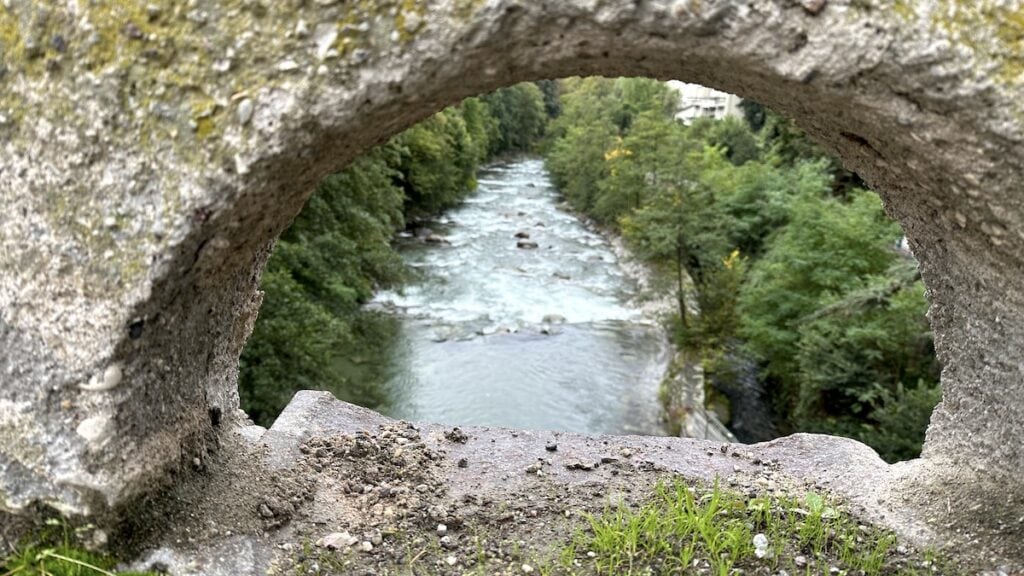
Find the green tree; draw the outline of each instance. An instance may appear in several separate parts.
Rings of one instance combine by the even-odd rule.
[[[497,119],[492,115],[489,106],[480,98],[472,97],[464,100],[458,107],[464,121],[469,139],[469,144],[467,148],[470,157],[474,164],[479,165],[488,160],[490,156],[490,135],[496,132],[498,123]]]
[[[635,119],[646,113],[651,113],[669,119],[676,113],[678,105],[678,97],[675,91],[671,90],[665,83],[645,78],[619,78],[614,81],[614,92],[616,105],[611,112],[611,118],[622,134],[629,131]]]
[[[720,164],[702,174],[706,184],[716,190],[716,197],[722,208],[730,217],[727,233],[730,245],[740,250],[745,256],[756,259],[762,255],[765,243],[770,236],[787,225],[790,215],[790,205],[794,197],[806,194],[819,195],[827,193],[829,189],[829,176],[823,163],[804,162],[794,166],[779,166],[754,160],[739,167]]]
[[[849,204],[808,192],[794,197],[789,223],[771,242],[765,256],[754,264],[740,300],[743,333],[750,349],[762,359],[781,412],[787,415],[793,429],[838,433],[876,442],[890,432],[878,427],[892,425],[891,414],[901,412],[893,404],[908,398],[919,402],[920,396],[909,396],[902,391],[934,387],[937,375],[925,313],[926,305],[916,270],[891,248],[900,235],[898,226],[886,218],[876,195],[860,191],[852,193]],[[907,450],[874,445],[888,459],[907,456]],[[915,422],[923,431],[925,422]]]
[[[711,144],[723,148],[726,158],[736,166],[741,166],[750,161],[757,160],[760,156],[760,149],[756,138],[744,122],[734,117],[728,117],[714,122],[707,134],[706,141]]]
[[[465,122],[457,110],[449,108],[414,126],[396,137],[392,142],[399,155],[399,160],[396,166],[406,198],[405,210],[410,217],[419,218],[434,214],[461,201],[475,186],[476,150],[470,138]]]
[[[548,113],[545,107],[544,93],[533,83],[522,83],[481,97],[488,106],[491,114],[497,121],[496,131],[492,132],[489,152],[491,156],[510,151],[530,151],[535,143],[543,136],[548,117]]]
[[[680,154],[681,128],[672,119],[676,97],[663,83],[647,79],[620,79],[587,78],[563,80],[560,87],[562,113],[550,126],[546,157],[548,168],[556,184],[574,207],[607,225],[615,226],[619,217],[641,205],[644,188],[654,184],[662,172],[678,163],[672,154]]]
[[[549,119],[557,118],[561,112],[561,104],[559,96],[559,81],[549,79],[536,82],[537,87],[542,91],[545,111]]]
[[[838,433],[865,440],[889,460],[912,456],[919,448],[927,417],[937,397],[937,367],[925,316],[924,293],[913,264],[891,249],[900,229],[885,217],[877,197],[860,189],[859,177],[845,170],[790,121],[749,101],[743,104],[747,120],[700,120],[685,128],[671,120],[675,97],[659,82],[639,79],[572,78],[559,83],[560,116],[549,125],[544,151],[553,179],[573,207],[611,228],[618,226],[634,251],[661,271],[675,285],[684,345],[697,350],[710,368],[742,339],[759,359],[783,429]],[[686,301],[696,302],[700,316],[690,316]]]
[[[889,248],[899,235],[898,226],[886,220],[879,201],[866,193],[859,194],[853,203],[845,204],[809,192],[793,198],[788,226],[781,230],[762,259],[752,266],[750,281],[744,289],[742,307],[746,318],[744,331],[751,348],[766,361],[769,374],[780,378],[798,372],[793,353],[797,346],[799,322],[819,308],[823,295],[842,294],[863,287],[868,278],[884,273],[893,262],[894,254]]]
[[[848,192],[865,188],[865,184],[858,175],[845,169],[837,158],[827,153],[816,143],[809,138],[792,120],[764,108],[765,116],[764,127],[760,132],[762,147],[773,160],[783,166],[798,166],[802,161],[825,162],[832,177],[832,195],[843,198]]]
[[[740,109],[742,110],[743,118],[752,132],[756,133],[760,132],[766,121],[768,112],[766,108],[757,102],[749,99],[743,99],[739,104]]]
[[[884,388],[875,409],[871,412],[869,421],[860,425],[854,436],[875,449],[889,462],[903,461],[918,457],[925,439],[925,433],[933,411],[942,398],[941,388],[936,380],[922,378],[912,387],[905,387],[901,382],[897,384],[895,392]]]
[[[590,214],[597,201],[598,184],[604,179],[607,168],[605,160],[605,154],[615,140],[615,133],[610,125],[595,123],[569,127],[564,136],[554,142],[547,156],[546,164],[556,185],[574,208]]]
[[[668,184],[674,184],[678,179],[681,157],[685,150],[681,126],[665,116],[661,111],[647,110],[637,116],[625,138],[617,138],[613,147],[604,154],[607,165],[606,175],[597,185],[597,197],[593,209],[593,215],[600,221],[607,224],[616,225],[620,217],[631,211],[640,209],[644,205],[647,191]]]
[[[687,293],[687,276],[700,284],[707,271],[716,268],[730,253],[726,235],[725,214],[719,209],[713,190],[700,180],[699,176],[706,166],[725,162],[720,150],[708,147],[688,153],[674,176],[649,189],[646,201],[642,207],[621,219],[623,235],[641,258],[669,263],[673,271],[680,317],[685,332],[688,326]]]
[[[359,335],[352,330],[352,321],[360,306],[378,287],[399,281],[403,275],[401,260],[388,244],[393,233],[404,225],[402,190],[392,183],[397,173],[390,167],[393,151],[384,146],[358,160],[348,170],[323,180],[293,225],[281,237],[269,261],[261,283],[265,296],[254,331],[240,359],[239,389],[243,406],[256,421],[267,425],[298,389],[321,389],[335,378],[329,366],[338,353],[355,347]]]

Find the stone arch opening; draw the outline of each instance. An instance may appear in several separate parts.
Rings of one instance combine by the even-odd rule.
[[[1021,181],[1019,75],[998,19],[963,8],[925,6],[909,9],[869,3],[759,2],[748,4],[585,2],[530,4],[499,0],[488,2],[427,3],[376,10],[371,3],[260,9],[219,6],[200,16],[178,11],[116,15],[153,30],[114,36],[115,54],[88,49],[85,39],[110,15],[56,9],[50,24],[76,52],[15,50],[4,60],[19,80],[3,87],[1,132],[6,152],[2,181],[5,279],[0,287],[3,390],[0,394],[0,495],[12,510],[40,500],[72,512],[93,512],[120,505],[170,468],[203,465],[204,454],[237,419],[236,361],[259,306],[258,277],[270,244],[296,213],[320,176],[343,167],[359,153],[448,104],[516,82],[574,75],[627,75],[691,81],[753,98],[787,115],[876,189],[908,235],[929,292],[930,314],[943,371],[944,400],[934,414],[921,461],[897,469],[900,491],[923,487],[959,502],[987,492],[1019,511],[1022,491],[1014,473],[1024,467],[1022,365],[1015,343],[1024,338],[1020,224],[1024,208],[1014,194]],[[241,23],[274,39],[246,45],[252,56],[225,64],[178,33],[194,33],[227,55]],[[29,30],[7,14],[32,14],[21,5],[0,18],[5,30]],[[159,47],[177,42],[182,60],[161,61]],[[58,95],[79,105],[72,115],[53,104]],[[164,85],[170,97],[145,98],[137,93]],[[158,52],[150,56],[132,42],[153,42]],[[170,66],[182,76],[175,82],[160,71]]]
[[[740,390],[732,389],[720,393],[729,397],[728,404],[716,414],[712,408],[705,410],[703,404],[670,404],[652,383],[661,379],[668,367],[662,367],[656,377],[650,367],[644,371],[645,379],[629,376],[631,384],[628,389],[645,389],[649,402],[638,401],[644,394],[636,393],[629,402],[624,400],[599,402],[600,394],[614,384],[603,378],[609,372],[581,375],[582,367],[571,362],[572,346],[564,343],[563,339],[552,339],[548,345],[533,341],[528,335],[549,334],[548,330],[563,331],[559,324],[566,319],[556,320],[551,328],[546,327],[539,310],[535,309],[532,321],[527,319],[531,313],[517,308],[517,314],[511,316],[497,313],[495,309],[480,309],[473,307],[476,298],[469,301],[459,300],[465,289],[474,295],[482,295],[499,308],[505,300],[494,301],[495,294],[487,289],[490,284],[508,282],[518,286],[516,274],[508,277],[501,276],[502,266],[490,267],[489,252],[474,252],[481,260],[466,256],[466,234],[476,231],[475,225],[490,229],[496,221],[476,220],[472,223],[460,222],[459,215],[467,210],[472,211],[477,202],[485,202],[484,198],[492,198],[493,190],[488,189],[487,180],[494,178],[485,165],[479,173],[481,185],[474,197],[465,204],[446,208],[443,213],[431,215],[424,220],[413,220],[399,236],[398,245],[406,249],[410,245],[400,238],[415,231],[419,246],[426,240],[419,235],[435,237],[435,230],[441,236],[432,240],[448,244],[446,235],[455,231],[458,238],[453,244],[437,250],[436,254],[448,254],[439,257],[443,262],[444,270],[427,267],[429,277],[434,276],[429,272],[441,272],[443,278],[464,289],[455,291],[450,300],[443,295],[450,293],[415,275],[407,288],[413,291],[414,296],[397,298],[388,287],[379,290],[377,295],[367,304],[379,312],[392,312],[385,315],[397,328],[403,350],[397,363],[399,377],[391,370],[370,370],[371,375],[366,380],[352,379],[352,366],[347,370],[321,372],[311,378],[305,374],[306,366],[296,364],[294,373],[302,373],[293,381],[305,381],[306,385],[292,385],[289,389],[288,378],[276,380],[268,377],[250,366],[261,364],[259,355],[252,353],[254,349],[266,351],[271,365],[280,371],[281,365],[273,362],[279,358],[295,358],[297,354],[285,352],[280,355],[268,351],[269,334],[278,334],[270,324],[280,317],[280,308],[267,308],[267,299],[281,307],[283,293],[273,293],[273,288],[280,285],[279,281],[271,280],[257,326],[248,344],[248,351],[243,354],[243,366],[239,379],[242,406],[257,423],[269,428],[275,418],[291,398],[291,392],[306,389],[327,390],[343,400],[380,411],[389,417],[454,425],[495,425],[518,428],[546,429],[618,434],[636,433],[631,430],[643,430],[643,434],[672,434],[678,425],[687,430],[684,434],[695,438],[733,440],[737,437],[744,442],[750,443],[769,440],[782,435],[775,427],[782,425],[782,417],[793,413],[793,409],[776,411],[776,419],[770,420],[767,414],[770,397],[763,389],[755,388],[750,395],[761,398],[745,405],[740,404],[740,427],[727,429],[718,421],[719,417],[728,422],[731,407],[736,407]],[[290,231],[281,236],[296,244],[277,248],[280,252],[293,254],[289,261],[296,262],[295,253],[304,249],[297,246],[307,246],[315,235],[325,232],[315,224],[317,220],[309,220],[309,214],[322,211],[325,204],[321,201],[305,205],[308,211],[298,219]],[[278,275],[283,270],[292,272],[303,285],[313,278],[311,300],[317,300],[322,280],[331,277],[331,270],[323,269],[315,275],[299,263],[296,268],[286,264],[284,259],[276,259],[269,268],[276,269]],[[343,357],[358,357],[357,365],[364,366],[377,363],[388,364],[394,355],[381,354],[376,344],[365,345],[357,336],[353,349],[344,351]],[[509,240],[522,234],[533,234],[535,240],[538,233],[551,232],[551,228],[535,228],[544,224],[535,219],[545,219],[557,211],[553,201],[548,212],[535,212],[536,216],[525,216],[514,230],[508,230],[506,235]],[[545,316],[573,315],[569,323],[587,322],[578,315],[569,314],[573,304],[530,292],[532,296],[542,298]],[[459,273],[475,276],[474,271],[459,267],[461,261],[476,261],[496,273],[496,277],[478,277],[475,287]],[[463,355],[479,354],[501,364],[505,359],[500,351],[512,347],[511,339],[519,340],[518,355],[507,364],[495,366],[484,361],[470,360]],[[454,306],[464,314],[486,314],[480,322],[467,329],[465,318],[455,319],[427,303],[446,307]],[[557,365],[547,366],[539,361],[540,348],[546,350],[552,347],[559,347],[570,355]],[[569,377],[587,383],[587,401],[582,401],[563,387]],[[503,243],[485,234],[469,234],[473,237],[472,244],[488,240],[497,251],[509,249],[515,244],[515,240]],[[928,415],[920,414],[914,424],[904,428],[922,437],[915,440],[917,450],[921,446]],[[842,387],[833,387],[834,395],[823,399],[822,406],[837,406],[851,394],[842,392]],[[490,345],[468,352],[469,343],[459,344],[455,342],[474,338],[474,332],[480,336],[485,336]],[[423,256],[418,248],[414,248],[412,269],[421,270],[423,265],[431,263],[440,264],[434,259]],[[888,461],[906,460],[912,457],[907,455],[894,456],[882,445],[868,441],[868,445],[874,448]],[[603,356],[593,356],[597,362],[607,361],[606,367],[613,371],[618,368],[609,358],[618,356],[613,349],[608,349]],[[548,378],[537,376],[537,372],[531,371],[527,377],[517,371],[525,366],[535,367],[539,364],[546,369]],[[516,216],[515,210],[531,210],[524,207],[512,208],[510,204],[501,203],[503,207],[500,217],[506,219]],[[572,269],[571,278],[566,274],[558,280],[578,282],[584,271]],[[511,260],[530,251],[510,250],[501,257]],[[559,252],[556,245],[556,251],[551,253],[544,251],[541,258],[559,262]],[[615,411],[612,405],[633,407],[631,416]],[[667,414],[675,415],[676,420],[666,426],[657,422]],[[500,171],[508,163],[520,166],[512,159],[497,157]],[[425,301],[420,295],[421,287],[435,293]],[[524,186],[520,191],[531,198],[535,183],[529,183],[530,190]],[[598,413],[588,406],[592,403],[610,407]],[[930,376],[929,386],[937,385],[938,374],[936,370]],[[527,409],[514,401],[517,397],[521,400],[530,397]],[[827,413],[839,416],[845,414],[842,408],[833,408]],[[584,221],[596,218],[583,207]],[[522,390],[531,390],[533,385],[537,385],[536,396],[531,396]],[[904,386],[913,386],[915,378],[903,379]],[[556,289],[563,283],[552,280],[550,288]],[[757,420],[754,425],[743,427],[743,421]],[[584,336],[583,330],[570,330],[573,335]],[[551,390],[539,385],[538,380],[552,385]],[[501,290],[502,295],[512,296],[515,291]],[[608,81],[606,90],[611,90],[611,84],[619,85],[617,81]],[[926,408],[929,415],[935,403],[934,399]],[[285,344],[283,350],[302,350],[302,347],[290,348]],[[489,367],[487,374],[478,371],[485,365]],[[680,392],[673,396],[681,399],[687,395]],[[356,374],[365,375],[367,370],[357,369]],[[592,344],[592,340],[582,339],[581,344]],[[568,81],[570,86],[581,79],[575,78]],[[604,224],[615,227],[611,220],[604,220]],[[495,208],[494,219],[499,220],[499,211]],[[528,291],[534,284],[527,284],[522,290]],[[527,263],[518,273],[526,274]],[[661,409],[657,416],[652,415],[659,405]],[[409,170],[403,160],[401,171]],[[520,375],[515,378],[505,372],[513,372]],[[432,127],[435,117],[425,124]],[[700,390],[703,398],[703,385],[694,387]],[[642,344],[636,352],[644,354]],[[395,311],[409,310],[409,315]],[[563,123],[558,133],[564,132],[565,127]],[[539,178],[535,184],[544,187]],[[544,283],[543,278],[534,278],[538,282]],[[591,78],[583,81],[587,83],[597,79]],[[658,151],[671,149],[666,145]],[[542,247],[550,249],[545,240]],[[366,363],[367,355],[374,360]],[[456,112],[464,102],[454,107]],[[625,125],[626,121],[618,121],[618,125]],[[448,162],[459,163],[450,157]],[[454,231],[448,227],[453,223],[454,218]],[[282,383],[283,390],[278,388],[278,382]],[[497,381],[503,381],[504,385],[496,385]],[[423,319],[421,315],[428,316],[430,320]],[[479,399],[487,396],[491,401]],[[546,401],[537,403],[538,397]],[[630,117],[635,118],[637,113],[633,112]],[[370,341],[380,337],[375,334]],[[852,174],[853,181],[860,181]],[[506,263],[509,268],[517,265]],[[555,237],[555,243],[563,239]],[[469,377],[466,372],[472,373],[474,377]],[[563,193],[562,200],[568,202]],[[922,321],[924,309],[920,311]],[[370,153],[371,158],[379,155]],[[258,377],[260,384],[254,384]],[[545,406],[552,412],[544,411]],[[615,146],[610,142],[605,146]],[[548,227],[553,223],[548,219]],[[310,332],[317,333],[313,327]],[[776,384],[774,390],[781,388]],[[625,389],[619,393],[627,394]],[[454,110],[447,109],[446,114]],[[410,316],[419,320],[410,320]],[[320,327],[326,333],[328,329]],[[519,334],[514,336],[505,333]]]

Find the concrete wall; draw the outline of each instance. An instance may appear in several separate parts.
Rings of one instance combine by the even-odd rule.
[[[0,438],[0,507],[16,510],[41,501],[70,512],[101,513],[154,489],[175,468],[201,467],[220,434],[238,424],[237,359],[259,307],[258,281],[267,251],[321,177],[411,124],[464,97],[525,80],[580,75],[638,75],[695,82],[757,100],[788,115],[880,192],[890,213],[899,219],[921,266],[943,371],[944,400],[933,416],[922,460],[900,468],[909,498],[951,507],[982,502],[978,515],[1021,511],[1019,470],[1024,469],[1024,308],[1022,175],[1024,106],[1020,97],[1023,13],[1019,2],[760,0],[733,2],[591,0],[518,2],[513,0],[211,2],[79,3],[7,0],[0,8]]]

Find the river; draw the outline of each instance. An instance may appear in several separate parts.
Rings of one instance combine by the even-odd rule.
[[[478,191],[457,208],[425,227],[447,243],[427,243],[420,235],[404,234],[399,243],[400,252],[417,277],[400,291],[381,291],[369,306],[393,316],[399,326],[376,373],[381,400],[375,408],[392,417],[450,424],[479,425],[611,434],[665,434],[657,390],[671,352],[657,323],[628,302],[638,288],[623,270],[608,242],[559,205],[559,196],[539,159],[526,158],[487,166],[480,171]],[[539,245],[533,249],[517,248],[517,232]]]

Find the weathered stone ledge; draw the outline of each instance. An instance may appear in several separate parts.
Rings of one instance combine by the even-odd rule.
[[[757,445],[724,444],[684,438],[623,436],[586,436],[568,433],[468,427],[453,435],[453,427],[424,424],[416,426],[425,445],[441,455],[431,493],[442,494],[432,502],[457,508],[461,502],[487,501],[513,503],[548,499],[572,510],[579,495],[599,506],[627,494],[639,497],[659,480],[674,475],[693,482],[718,483],[735,489],[792,494],[807,489],[835,495],[863,520],[894,530],[903,541],[921,547],[947,548],[958,536],[932,522],[929,510],[909,507],[893,493],[894,480],[914,467],[887,465],[869,448],[855,441],[827,436],[800,434]],[[170,543],[187,533],[186,541],[148,552],[137,568],[163,564],[175,575],[218,575],[263,574],[275,566],[288,565],[296,550],[328,533],[376,525],[373,514],[350,503],[337,487],[349,474],[329,475],[300,466],[306,457],[303,445],[317,440],[364,433],[371,437],[403,425],[369,410],[342,402],[323,392],[300,392],[269,431],[254,427],[235,433],[236,445],[246,447],[230,460],[239,464],[214,471],[214,475],[241,478],[232,490],[190,494],[192,499],[178,500],[168,521],[193,516],[163,540]],[[302,487],[300,501],[282,526],[269,529],[257,513],[268,492],[267,486],[276,482]],[[975,565],[996,568],[1024,567],[1024,557],[1000,556],[1007,551],[952,547],[951,551]],[[523,525],[511,532],[529,541],[530,525]],[[238,521],[239,514],[221,512],[232,507],[251,518]],[[193,510],[205,511],[205,516],[194,517]],[[466,526],[475,526],[470,513]],[[221,481],[205,482],[220,487]]]

